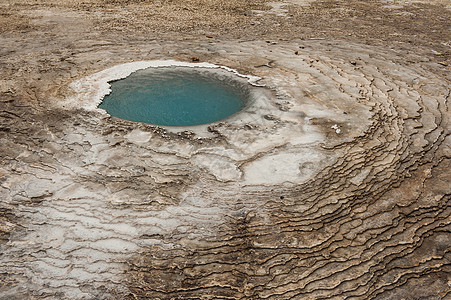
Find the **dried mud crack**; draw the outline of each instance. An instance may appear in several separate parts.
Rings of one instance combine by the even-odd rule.
[[[0,299],[446,299],[451,297],[451,164],[449,54],[449,32],[423,39],[426,29],[406,30],[402,38],[368,38],[361,31],[359,40],[325,26],[319,39],[305,39],[296,24],[316,22],[312,16],[326,16],[340,7],[343,15],[354,9],[353,24],[369,25],[358,16],[379,6],[387,14],[404,12],[403,18],[419,10],[438,13],[433,24],[445,25],[449,12],[444,3],[406,5],[396,1],[375,1],[365,5],[360,1],[288,1],[276,3],[261,1],[223,3],[219,1],[154,2],[88,1],[78,4],[49,0],[30,11],[27,3],[1,4],[2,14],[12,22],[2,30],[0,106]],[[112,118],[103,111],[82,106],[84,99],[72,83],[86,83],[102,70],[129,62],[172,59],[189,62],[194,58],[235,69],[241,73],[262,77],[261,97],[240,114],[219,123],[191,128],[165,128]],[[172,10],[164,25],[151,20],[152,7],[160,14]],[[225,18],[236,31],[221,31],[220,19]],[[203,19],[199,14],[205,11],[218,13],[218,20]],[[189,11],[202,26],[189,27]],[[117,14],[121,8],[123,16],[140,16],[134,24]],[[371,24],[389,24],[368,13]],[[117,37],[117,30],[134,28],[135,32]],[[263,29],[279,23],[279,32]],[[190,36],[176,35],[190,28],[194,28]],[[212,34],[216,28],[223,38]],[[249,27],[256,28],[252,39]],[[408,46],[403,37],[412,41]]]

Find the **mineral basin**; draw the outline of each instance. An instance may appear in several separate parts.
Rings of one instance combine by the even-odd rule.
[[[222,69],[179,67],[169,67],[149,68],[136,71],[126,78],[109,82],[111,86],[111,93],[105,96],[99,107],[105,110],[112,116],[128,120],[166,126],[190,126],[210,123],[224,119],[238,112],[248,105],[252,100],[251,86],[248,81]]]

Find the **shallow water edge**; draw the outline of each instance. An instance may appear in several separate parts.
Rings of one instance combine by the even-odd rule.
[[[109,82],[126,78],[132,73],[142,69],[164,67],[179,67],[202,68],[210,68],[212,69],[219,68],[230,72],[237,76],[248,79],[249,84],[256,86],[264,86],[258,83],[261,78],[257,76],[240,74],[237,70],[224,66],[204,62],[202,63],[192,63],[173,60],[156,60],[152,61],[141,61],[128,63],[117,65],[75,81],[69,85],[75,95],[69,98],[61,103],[62,108],[67,109],[74,109],[81,108],[87,110],[98,110],[105,111],[98,108],[104,97],[111,92],[111,86]]]

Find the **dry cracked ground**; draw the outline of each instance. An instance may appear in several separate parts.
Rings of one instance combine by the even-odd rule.
[[[451,1],[348,0],[271,1],[259,0],[170,0],[166,1],[114,0],[0,0],[0,299],[451,299],[451,186],[450,87]],[[262,96],[239,114],[221,122],[193,128],[166,128],[121,120],[88,105],[101,71],[129,62],[173,59],[186,62],[201,61],[234,68],[243,74],[259,76],[267,88],[255,88]]]

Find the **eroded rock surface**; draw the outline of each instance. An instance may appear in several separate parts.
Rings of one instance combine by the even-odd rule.
[[[451,190],[450,86],[446,71],[447,59],[421,44],[408,50],[333,39],[278,41],[273,35],[267,40],[204,39],[197,40],[147,40],[138,33],[124,41],[107,33],[104,22],[90,32],[90,23],[110,14],[93,5],[98,14],[88,18],[68,7],[42,8],[22,15],[41,15],[28,24],[42,27],[28,33],[22,19],[15,31],[3,32],[0,129],[0,250],[0,299],[400,299],[445,299],[451,296],[450,248]],[[219,123],[191,128],[165,128],[112,118],[100,110],[78,107],[71,83],[109,67],[132,61],[166,59],[189,61],[194,57],[262,78],[261,98],[239,114]],[[252,9],[261,22],[283,18],[267,7],[253,3]],[[283,7],[295,14],[298,8],[305,13],[328,1],[291,6],[295,1],[286,1]],[[70,29],[62,36],[49,23]],[[53,42],[39,35],[43,32],[53,32]],[[62,15],[71,16],[72,23],[61,22]],[[12,34],[22,30],[21,40]],[[74,42],[86,30],[87,36]],[[18,12],[10,8],[12,19]]]

